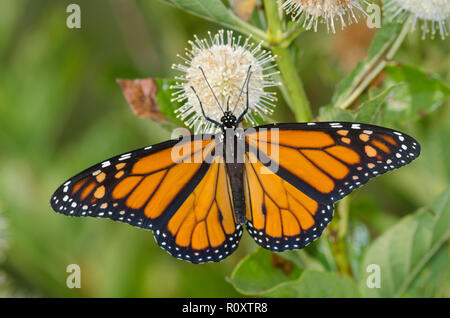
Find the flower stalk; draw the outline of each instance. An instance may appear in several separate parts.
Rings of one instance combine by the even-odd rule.
[[[274,55],[277,56],[277,63],[279,68],[282,81],[286,89],[282,91],[290,96],[284,96],[295,115],[296,120],[300,122],[312,121],[312,115],[308,99],[307,98],[301,78],[296,70],[296,66],[293,58],[289,50],[289,46],[294,38],[290,37],[286,38],[283,30],[282,21],[279,14],[277,2],[272,0],[264,0],[267,21],[268,25],[267,36],[270,47]]]
[[[341,200],[337,207],[338,207],[337,212],[332,223],[329,226],[329,237],[332,249],[336,264],[340,273],[347,276],[352,276],[352,272],[348,255],[348,251],[346,239],[347,230],[348,226],[349,208],[350,200],[348,196]]]

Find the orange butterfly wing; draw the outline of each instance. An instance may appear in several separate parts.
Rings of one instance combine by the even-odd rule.
[[[224,165],[219,156],[215,156],[215,149],[223,146],[209,135],[193,137],[191,141],[172,140],[117,156],[89,168],[70,179],[57,189],[51,200],[51,206],[57,212],[71,216],[88,216],[108,218],[153,231],[158,244],[173,256],[196,263],[221,260],[232,252],[237,246],[242,230],[235,222],[232,207],[232,201]]]
[[[179,258],[195,263],[199,263],[215,261],[221,261],[232,253],[238,246],[242,233],[242,228],[236,221],[234,213],[230,186],[224,163],[223,157],[216,155],[208,170],[200,182],[162,229],[155,232],[155,237],[159,244],[173,255]]]
[[[317,238],[333,217],[333,203],[339,200],[374,177],[407,164],[416,158],[420,153],[420,145],[412,138],[399,132],[386,128],[363,124],[349,123],[309,123],[295,124],[276,124],[257,127],[246,131],[246,141],[248,149],[246,156],[245,170],[246,174],[244,182],[248,224],[249,231],[258,244],[273,251],[301,248]]]
[[[243,231],[235,218],[229,180],[220,150],[224,144],[207,135],[194,137],[188,141],[172,140],[111,158],[84,171],[69,180],[57,189],[51,200],[52,209],[60,213],[72,216],[85,216],[104,217],[154,231],[158,244],[175,257],[197,263],[222,260],[236,249]],[[243,183],[246,206],[247,228],[257,243],[266,248],[275,251],[300,248],[308,244],[319,236],[333,216],[333,203],[340,199],[375,176],[409,163],[419,155],[420,147],[414,139],[404,134],[385,128],[370,125],[351,123],[269,124],[245,131],[246,151],[244,160],[245,172]],[[173,159],[181,151],[177,161]]]
[[[278,252],[289,249],[299,249],[310,243],[320,235],[333,216],[333,208],[331,204],[320,203],[307,195],[273,172],[259,161],[253,152],[248,152],[246,156],[244,184],[244,191],[246,203],[247,230],[258,244],[267,249]]]

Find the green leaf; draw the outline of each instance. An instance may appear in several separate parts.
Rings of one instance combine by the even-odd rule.
[[[289,256],[284,253],[276,254],[283,257],[289,257],[295,262],[293,267],[291,273],[287,274],[272,265],[269,252],[263,249],[259,250],[245,258],[236,268],[229,279],[233,286],[242,294],[264,297],[358,297],[359,293],[356,283],[351,279],[347,277],[341,277],[338,273],[309,269],[302,271],[296,266],[295,258],[291,253]]]
[[[445,298],[450,298],[450,250],[448,245],[442,247],[439,251],[430,261],[424,269],[420,273],[405,293],[404,297],[419,298],[417,297],[428,298],[436,297]]]
[[[428,208],[424,208],[415,213],[404,218],[397,224],[373,242],[366,253],[361,270],[359,285],[362,295],[366,297],[399,297],[404,296],[410,286],[440,249],[450,236],[450,190],[447,190],[432,203]],[[381,280],[380,288],[368,288],[366,282],[369,274],[365,271],[371,263],[380,266]]]
[[[304,250],[293,250],[289,251],[285,251],[278,254],[282,257],[290,261],[297,266],[302,269],[312,269],[318,271],[325,271],[325,267],[318,259],[314,257]]]
[[[450,94],[450,89],[442,80],[435,76],[426,73],[419,69],[412,66],[402,65],[388,65],[386,69],[388,76],[385,82],[386,87],[401,83],[405,84],[394,89],[390,96],[386,112],[386,118],[393,122],[402,122],[416,120],[432,112],[442,105],[443,103]]]
[[[353,114],[349,111],[331,106],[332,105],[327,105],[329,106],[324,106],[319,109],[319,115],[318,117],[320,121],[352,121],[355,119],[354,118]]]
[[[176,80],[166,79],[155,79],[156,84],[157,82],[158,89],[157,93],[155,97],[156,102],[159,106],[159,111],[175,124],[179,126],[184,126],[184,124],[176,115],[175,110],[181,106],[180,102],[173,100],[172,92],[171,86],[175,84]]]
[[[381,113],[382,111],[382,107],[388,95],[391,91],[397,85],[393,85],[379,93],[377,88],[376,90],[378,94],[375,97],[373,94],[369,94],[369,98],[367,101],[360,105],[359,110],[355,118],[355,122],[368,123],[375,124],[380,122]]]
[[[207,19],[216,22],[229,26],[233,26],[235,24],[232,16],[230,12],[220,0],[159,0],[163,2],[184,10],[196,15]]]
[[[297,281],[285,283],[279,286],[268,294],[272,297],[286,297],[309,298],[355,298],[360,296],[356,283],[350,278],[334,272],[320,272],[312,270],[306,270]]]
[[[401,29],[401,24],[396,22],[389,22],[385,20],[382,28],[378,29],[373,39],[368,51],[368,58],[370,59],[378,57],[382,52],[386,50],[387,46],[395,40],[400,33]]]
[[[288,276],[281,270],[273,266],[271,260],[271,252],[261,248],[244,258],[237,266],[229,279],[232,284],[240,293],[248,295],[260,295],[266,293],[281,284],[298,278],[301,272],[301,270],[296,266],[294,266],[292,271]]]
[[[400,24],[396,23],[388,23],[384,22],[383,27],[378,30],[373,39],[366,58],[358,64],[352,72],[338,84],[338,87],[332,98],[332,102],[334,106],[339,107],[350,97],[355,90],[362,82],[369,72],[375,68],[377,64],[381,61],[383,56],[394,42],[399,35],[401,30]]]
[[[370,69],[369,65],[369,61],[366,59],[357,63],[357,65],[348,76],[343,79],[338,83],[337,88],[331,99],[333,105],[337,105],[343,101],[347,97],[348,97],[360,81],[363,75]]]
[[[265,32],[259,28],[247,22],[240,18],[224,5],[222,1],[218,0],[160,0],[160,1],[191,13],[214,22],[221,24],[226,27],[234,29],[242,33],[252,37],[255,41],[261,42],[263,46],[268,47],[267,36]]]

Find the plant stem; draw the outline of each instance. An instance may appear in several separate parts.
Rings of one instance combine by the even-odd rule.
[[[342,199],[338,205],[340,219],[339,220],[339,229],[338,238],[344,238],[347,233],[349,215],[350,201],[350,197],[348,196],[343,199]]]
[[[352,273],[348,256],[348,251],[346,241],[346,236],[348,224],[349,204],[350,200],[349,197],[345,197],[338,205],[338,212],[335,218],[334,222],[331,223],[329,227],[330,239],[331,246],[338,269],[341,274],[346,275],[351,277]]]
[[[301,34],[305,31],[305,28],[302,27],[300,23],[297,23],[292,27],[286,32],[285,32],[283,40],[281,45],[287,47]]]
[[[277,46],[272,46],[272,52],[278,57],[277,59],[278,65],[283,82],[286,88],[286,92],[290,97],[285,99],[292,102],[290,106],[294,113],[297,121],[302,122],[307,122],[312,120],[312,115],[309,104],[304,89],[303,84],[296,70],[295,65],[288,49]]]
[[[387,53],[378,58],[377,56],[378,62],[377,64],[375,60],[368,63],[374,65],[369,68],[368,72],[360,77],[365,78],[359,85],[355,87],[351,94],[341,102],[336,102],[336,107],[343,109],[350,107],[353,103],[364,91],[373,80],[381,73],[388,63],[393,57],[400,47],[409,31],[411,27],[412,20],[408,19],[404,24],[397,38],[394,39],[392,43],[387,45]]]
[[[285,96],[285,99],[294,113],[297,121],[302,122],[311,121],[312,115],[309,104],[307,99],[302,81],[296,70],[296,66],[288,46],[291,43],[285,40],[285,36],[283,32],[282,21],[279,14],[277,1],[271,0],[264,0],[264,4],[268,25],[267,36],[269,44],[274,55],[277,55],[277,62],[283,84],[286,88],[285,92],[290,96]]]

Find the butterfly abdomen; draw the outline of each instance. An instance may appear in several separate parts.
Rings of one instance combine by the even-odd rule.
[[[237,223],[242,224],[246,223],[245,208],[244,191],[243,193],[244,163],[226,163],[227,171],[230,180],[235,216]]]
[[[226,129],[224,141],[223,145],[224,157],[232,194],[235,217],[238,224],[242,224],[246,223],[245,204],[243,184],[244,172],[244,140],[236,130],[232,129]]]

